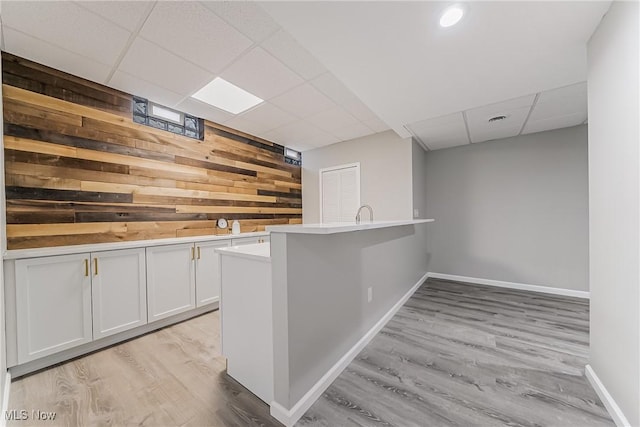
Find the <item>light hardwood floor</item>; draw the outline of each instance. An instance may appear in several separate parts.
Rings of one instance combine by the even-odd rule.
[[[299,426],[539,426],[614,426],[613,422],[583,374],[588,357],[588,332],[589,322],[588,301],[579,299],[429,279],[335,381],[299,422]]]
[[[588,355],[588,303],[583,300],[429,279],[299,421],[298,426],[495,426],[613,426],[611,419],[582,374]],[[15,426],[42,425],[83,426],[87,425],[212,426],[281,426],[269,414],[268,406],[225,374],[225,362],[219,353],[219,312],[214,312],[14,381],[11,388],[9,409],[56,411],[57,417],[53,423],[33,420],[8,423]]]
[[[282,426],[269,416],[269,407],[227,375],[225,359],[220,356],[219,339],[219,312],[215,311],[164,329],[14,381],[11,386],[9,409],[26,409],[31,416],[32,410],[53,411],[57,413],[54,423],[33,420],[10,422],[9,426],[99,426]]]

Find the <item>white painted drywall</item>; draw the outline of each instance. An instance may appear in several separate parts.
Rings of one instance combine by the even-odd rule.
[[[320,223],[319,169],[351,163],[359,162],[361,166],[361,203],[372,205],[375,220],[411,219],[413,203],[411,185],[411,153],[412,147],[410,138],[400,138],[392,130],[303,152],[302,184],[303,223]],[[368,213],[364,213],[362,218],[367,218]],[[357,212],[353,212],[354,219]]]
[[[428,247],[431,256],[429,271],[439,273],[583,291],[588,291],[588,203],[587,172],[587,127],[581,126],[428,152],[426,156],[427,217],[437,219],[429,229]]]
[[[286,409],[292,408],[336,362],[410,290],[427,273],[426,246],[426,231],[433,223],[417,224],[326,235],[292,234],[271,232],[271,245],[273,276],[274,376],[274,400]],[[372,301],[368,302],[368,287],[372,288]]]
[[[619,2],[615,1],[588,43],[589,171],[590,261],[591,300],[590,335],[590,365],[633,427],[640,425],[640,129],[640,85],[640,53],[639,2]]]
[[[423,219],[427,218],[426,201],[426,167],[425,169],[427,151],[415,141],[412,141],[412,181],[413,203],[413,218],[418,218]]]

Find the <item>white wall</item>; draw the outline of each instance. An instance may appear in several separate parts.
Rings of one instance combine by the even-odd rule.
[[[359,162],[361,169],[361,203],[372,205],[375,220],[411,219],[412,215],[413,198],[411,185],[412,177],[412,144],[410,138],[405,139],[398,137],[392,130],[303,152],[302,185],[303,223],[320,223],[319,169],[344,164]],[[363,218],[368,218],[368,213],[364,213]]]
[[[428,242],[431,272],[582,291],[588,291],[588,214],[587,129],[585,125],[575,127],[428,152],[426,156],[427,217],[436,219],[429,229]]]
[[[640,87],[639,2],[621,2],[615,1],[588,43],[589,168],[590,264],[591,299],[590,336],[590,365],[631,424],[640,426],[640,138]]]
[[[274,400],[288,410],[292,408],[322,377],[348,351],[427,273],[426,232],[434,223],[427,223],[345,233],[324,235],[292,234],[272,232],[271,237],[274,334]],[[372,301],[368,302],[368,287],[372,287]]]
[[[427,211],[426,207],[427,203],[426,194],[426,170],[425,166],[426,162],[427,151],[414,140],[412,143],[412,180],[413,202],[413,217],[422,219],[427,218]]]

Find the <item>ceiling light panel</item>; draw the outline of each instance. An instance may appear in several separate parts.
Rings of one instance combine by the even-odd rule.
[[[263,102],[262,99],[227,81],[221,78],[217,77],[216,78],[193,94],[192,97],[198,100],[233,114],[237,114],[247,110]]]

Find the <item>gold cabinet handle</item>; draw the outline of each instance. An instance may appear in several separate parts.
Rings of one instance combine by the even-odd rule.
[[[194,247],[191,247],[191,256],[192,260],[195,260],[195,251]]]
[[[88,259],[84,259],[85,269],[85,277],[88,277],[89,275],[89,261]]]
[[[98,274],[98,259],[96,258],[94,258],[94,275],[97,276]]]
[[[201,257],[201,249],[198,245],[197,250],[197,259],[199,260]]]

